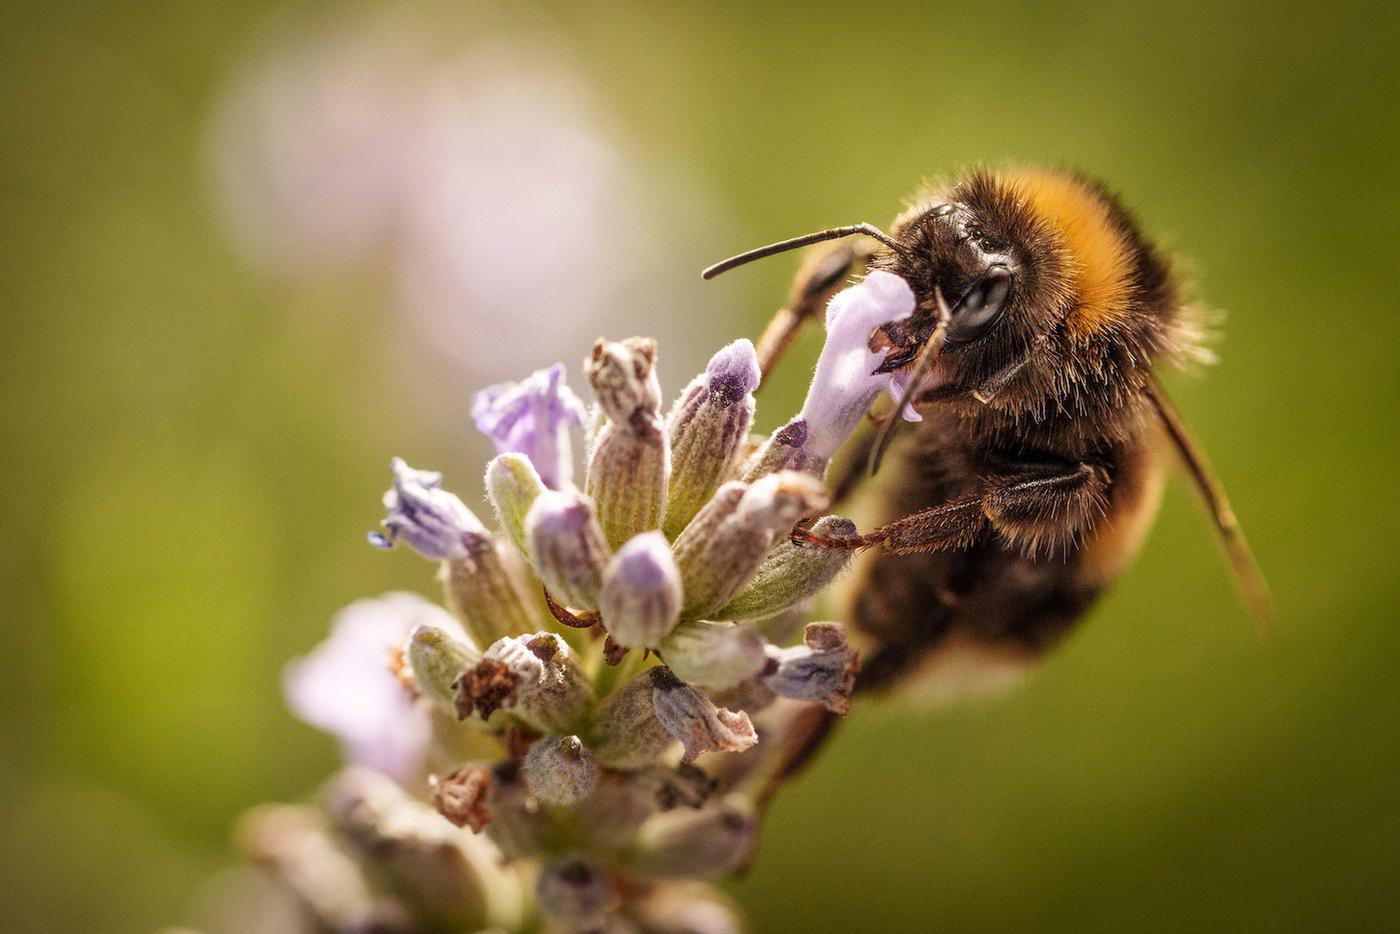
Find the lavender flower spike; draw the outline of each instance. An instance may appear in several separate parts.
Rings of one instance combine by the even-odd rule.
[[[525,454],[534,465],[545,485],[553,489],[563,489],[571,484],[573,469],[569,427],[583,428],[585,416],[584,405],[564,383],[565,369],[561,363],[535,372],[521,382],[496,384],[478,392],[473,401],[472,416],[477,428],[493,440],[498,453],[519,452]]]
[[[803,407],[797,417],[778,430],[750,464],[744,478],[750,481],[784,467],[822,475],[830,458],[849,437],[880,393],[891,390],[892,376],[875,372],[883,361],[883,355],[869,349],[870,336],[878,326],[908,318],[917,304],[911,288],[902,278],[880,269],[870,272],[862,282],[837,294],[829,303],[826,316],[827,337]]]
[[[429,560],[444,560],[467,556],[471,537],[488,535],[485,527],[457,496],[441,488],[442,473],[411,469],[402,458],[395,457],[391,463],[394,474],[394,487],[383,495],[383,502],[388,514],[383,523],[388,533],[369,532],[370,544],[385,549],[391,548],[401,539]]]

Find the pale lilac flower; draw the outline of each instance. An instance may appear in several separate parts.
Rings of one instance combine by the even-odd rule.
[[[776,431],[747,466],[743,479],[752,481],[780,469],[792,469],[822,476],[832,455],[848,439],[881,392],[899,393],[890,374],[876,373],[884,357],[868,347],[874,331],[882,325],[906,319],[913,313],[916,302],[911,288],[901,277],[876,269],[860,283],[833,296],[826,313],[827,336],[803,408],[796,417]],[[920,418],[906,407],[905,417],[916,422]]]
[[[827,338],[817,364],[805,403],[797,418],[806,423],[806,449],[813,456],[829,458],[853,432],[878,395],[890,389],[890,375],[875,372],[883,361],[883,355],[870,351],[869,342],[873,331],[879,326],[908,318],[913,313],[916,302],[912,290],[903,278],[882,270],[870,272],[862,282],[837,294],[829,303],[826,315]]]
[[[570,428],[583,428],[586,408],[564,382],[565,368],[561,362],[548,368],[536,371],[525,379],[515,383],[500,383],[480,391],[473,401],[472,416],[477,428],[493,440],[498,453],[519,452],[529,458],[545,485],[553,489],[561,489],[571,485],[573,470]]]
[[[466,635],[451,614],[416,594],[396,592],[350,604],[334,617],[329,637],[304,657],[291,661],[284,671],[283,686],[289,706],[300,719],[340,738],[348,762],[372,768],[406,785],[421,777],[432,735],[428,711],[418,705],[390,665],[415,626],[428,624],[464,640]]]
[[[466,557],[476,540],[488,538],[489,534],[484,526],[457,496],[441,488],[442,475],[436,472],[415,470],[407,465],[402,458],[394,458],[391,465],[395,475],[394,488],[385,493],[383,501],[389,515],[382,521],[389,534],[369,532],[369,542],[379,548],[390,549],[401,538],[426,558],[438,560]]]
[[[238,247],[264,271],[297,285],[351,269],[383,283],[405,327],[388,328],[388,361],[409,393],[430,391],[449,361],[490,382],[511,376],[512,357],[483,336],[530,328],[531,365],[557,358],[628,318],[629,309],[664,306],[672,312],[654,319],[675,363],[700,364],[682,345],[718,339],[725,331],[725,316],[700,314],[711,294],[689,274],[707,249],[694,232],[705,231],[710,244],[738,234],[731,219],[690,178],[672,176],[625,132],[574,53],[553,32],[485,15],[471,4],[433,5],[390,3],[338,7],[332,14],[278,16],[231,72],[212,108],[205,149],[215,195]],[[548,250],[501,249],[502,244],[532,243],[542,228],[550,231]],[[689,225],[665,224],[662,217],[691,217]],[[365,300],[377,309],[386,295]]]

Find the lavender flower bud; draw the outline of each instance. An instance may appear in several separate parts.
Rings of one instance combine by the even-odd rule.
[[[914,312],[915,298],[909,285],[901,278],[884,270],[875,270],[860,283],[835,295],[828,306],[826,317],[827,338],[817,364],[804,406],[798,416],[773,435],[747,466],[744,477],[748,482],[776,469],[796,469],[821,477],[831,456],[847,440],[881,392],[894,392],[891,375],[877,372],[885,356],[870,349],[871,336],[879,326],[908,318]],[[917,421],[918,415],[906,411],[905,417]]]
[[[809,598],[771,616],[745,622],[745,624],[760,634],[770,643],[781,646],[790,644],[811,617],[816,598]]]
[[[848,711],[850,697],[859,667],[859,653],[847,644],[844,629],[839,623],[815,622],[807,626],[804,637],[805,645],[788,648],[769,647],[768,654],[777,667],[763,678],[765,683],[780,695],[799,700],[819,702],[835,713],[844,715]]]
[[[597,504],[599,519],[608,542],[614,549],[644,530],[660,528],[670,470],[669,445],[659,416],[660,390],[654,367],[655,341],[643,338],[633,338],[620,343],[598,340],[586,365],[587,377],[608,419],[595,438],[587,472],[586,491]]]
[[[733,506],[732,486],[726,485],[676,540],[674,547],[683,582],[685,598],[683,616],[704,617],[724,607],[743,587],[759,567],[778,534],[786,533],[798,520],[825,506],[828,499],[819,481],[804,474],[786,471],[766,477],[747,487]]]
[[[684,744],[683,760],[689,762],[705,752],[716,751],[738,752],[757,744],[757,734],[747,714],[740,711],[718,708],[699,690],[680,681],[668,668],[652,668],[649,673],[653,686],[653,700],[656,716],[668,732]]]
[[[432,925],[474,929],[519,918],[520,905],[518,888],[514,875],[501,867],[501,853],[485,839],[460,833],[429,807],[407,796],[396,784],[369,770],[347,770],[331,783],[326,794],[327,811],[360,857],[380,868],[417,913]]]
[[[539,799],[549,804],[570,805],[589,795],[598,780],[598,765],[579,737],[570,735],[541,738],[531,746],[522,764],[522,775],[528,787]]]
[[[629,844],[644,821],[658,810],[658,796],[655,784],[648,778],[646,773],[605,771],[600,774],[591,794],[573,813],[580,841],[585,841],[588,852],[607,853]]]
[[[717,619],[758,619],[774,615],[814,596],[829,584],[851,561],[852,552],[844,549],[803,547],[784,540],[766,554],[758,569],[743,590],[713,616]],[[856,524],[839,516],[825,516],[812,525],[812,532],[832,539],[856,536]]]
[[[654,792],[658,808],[663,811],[678,808],[698,809],[708,801],[718,785],[718,781],[699,768],[689,763],[682,763],[676,768],[655,768],[648,773],[655,786]]]
[[[569,733],[591,702],[592,690],[563,640],[553,633],[540,633],[531,636],[504,638],[489,646],[479,663],[458,680],[455,699],[458,716],[464,719],[474,711],[487,721],[498,709],[507,709],[527,725],[542,732]]]
[[[629,903],[628,912],[648,934],[742,934],[744,929],[738,909],[732,901],[718,891],[703,883],[686,884],[674,882],[656,886],[643,898]]]
[[[766,682],[764,675],[760,673],[743,681],[727,690],[709,692],[715,705],[743,711],[752,717],[776,702],[777,695]],[[765,659],[765,671],[772,665],[777,664]]]
[[[676,740],[658,718],[653,699],[654,685],[649,672],[637,676],[611,693],[594,714],[588,743],[600,765],[614,769],[637,769],[652,764]]]
[[[677,626],[661,643],[661,652],[668,666],[682,680],[716,689],[729,688],[759,673],[766,664],[764,639],[753,631],[731,624],[690,621]]]
[[[806,420],[799,417],[792,420],[782,426],[771,435],[745,463],[742,475],[743,481],[751,483],[776,472],[787,470],[796,471],[819,477],[823,477],[829,460],[808,450],[807,446],[809,427]]]
[[[440,576],[444,589],[444,601],[478,643],[486,645],[502,637],[529,632],[537,626],[526,595],[524,570],[519,557],[489,534],[471,537],[468,554],[443,562]]]
[[[234,835],[239,850],[252,861],[275,875],[328,930],[397,930],[408,924],[407,912],[391,900],[376,895],[363,869],[332,839],[319,812],[308,806],[264,805],[242,816]]]
[[[604,867],[593,861],[575,857],[567,857],[546,865],[537,879],[536,895],[541,911],[565,925],[567,930],[576,932],[601,931],[605,924],[606,915],[618,905],[619,898],[610,875]]]
[[[369,532],[369,541],[377,547],[390,549],[401,539],[428,559],[441,560],[465,556],[471,547],[470,538],[487,534],[485,527],[457,496],[441,488],[442,474],[435,472],[415,470],[397,457],[390,462],[395,476],[394,487],[384,494],[383,503],[389,514],[382,523],[388,533]]]
[[[708,541],[725,521],[731,517],[748,488],[748,484],[732,481],[721,485],[711,498],[685,527],[674,541],[673,551],[684,542],[688,542],[687,547],[692,547],[700,542]]]
[[[569,429],[583,427],[585,408],[564,382],[565,369],[561,363],[549,368],[537,371],[518,383],[497,384],[479,392],[473,401],[472,416],[477,428],[493,440],[498,453],[517,452],[524,454],[534,466],[544,484],[551,489],[566,489],[571,483],[573,468]]]
[[[558,601],[569,607],[596,610],[604,570],[609,557],[609,548],[596,519],[592,502],[579,494],[548,491],[538,497],[528,513],[526,526],[535,570]]]
[[[452,638],[445,630],[424,624],[416,627],[411,634],[405,654],[412,670],[415,680],[424,693],[450,712],[455,709],[455,682],[468,668],[474,666],[483,657],[473,644]]]
[[[660,532],[650,532],[635,536],[618,551],[606,569],[599,599],[601,616],[605,627],[617,644],[630,648],[656,648],[676,624],[682,600],[681,581],[669,543]]]
[[[500,454],[488,464],[485,479],[486,489],[500,523],[515,544],[521,555],[528,559],[530,554],[526,529],[526,517],[531,506],[546,487],[529,459],[518,453]]]
[[[705,373],[693,380],[677,400],[667,418],[667,430],[672,450],[672,473],[669,494],[662,527],[668,537],[674,538],[714,494],[730,471],[750,430],[755,408],[753,394],[761,378],[755,350],[748,339],[740,339],[723,348],[711,358]]]
[[[655,816],[640,830],[634,864],[639,871],[657,877],[711,879],[725,875],[741,865],[751,851],[757,827],[757,819],[751,805],[740,795],[731,795],[716,804],[697,811],[671,811]]]
[[[534,856],[550,843],[553,828],[550,816],[529,790],[523,779],[519,763],[507,761],[492,768],[486,800],[486,810],[489,816],[487,834],[506,856],[513,859]]]

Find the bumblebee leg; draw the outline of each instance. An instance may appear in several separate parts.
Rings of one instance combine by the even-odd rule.
[[[879,545],[888,553],[899,554],[950,549],[969,545],[986,524],[982,496],[961,499],[916,513],[864,535],[845,538],[830,538],[813,534],[809,530],[798,528],[793,530],[791,537],[795,543],[828,548],[859,549]]]
[[[915,513],[864,535],[838,539],[816,535],[805,529],[794,529],[790,538],[797,543],[829,548],[858,549],[877,545],[889,554],[907,554],[955,549],[969,546],[989,524],[1011,543],[1027,551],[1053,550],[1055,546],[1070,543],[1089,528],[1106,511],[1110,481],[1104,467],[1083,462],[1061,465],[1034,465],[995,476],[983,492]]]
[[[1098,464],[1080,462],[1020,471],[991,487],[984,504],[984,511],[989,521],[1005,540],[1028,554],[1051,554],[1067,550],[1102,517],[1107,510],[1111,481],[1107,468]]]
[[[757,353],[762,377],[765,381],[779,360],[795,340],[806,322],[818,315],[829,299],[844,283],[847,277],[862,271],[881,246],[872,238],[860,237],[855,239],[832,241],[811,251],[798,270],[783,308],[776,313],[765,328],[758,342]]]

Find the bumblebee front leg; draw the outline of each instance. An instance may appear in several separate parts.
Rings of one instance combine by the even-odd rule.
[[[869,236],[854,239],[833,241],[811,250],[795,276],[784,306],[772,318],[759,338],[757,349],[762,381],[766,381],[779,360],[795,340],[806,323],[821,312],[828,300],[845,282],[848,277],[863,271],[882,245]]]
[[[1111,480],[1105,466],[1079,461],[1073,464],[1030,467],[992,477],[983,491],[911,515],[861,536],[837,539],[816,535],[805,529],[794,529],[792,541],[819,547],[852,549],[879,546],[889,554],[906,554],[957,549],[969,546],[989,525],[1010,544],[1027,552],[1045,551],[1070,543],[1089,530],[1106,511]]]

